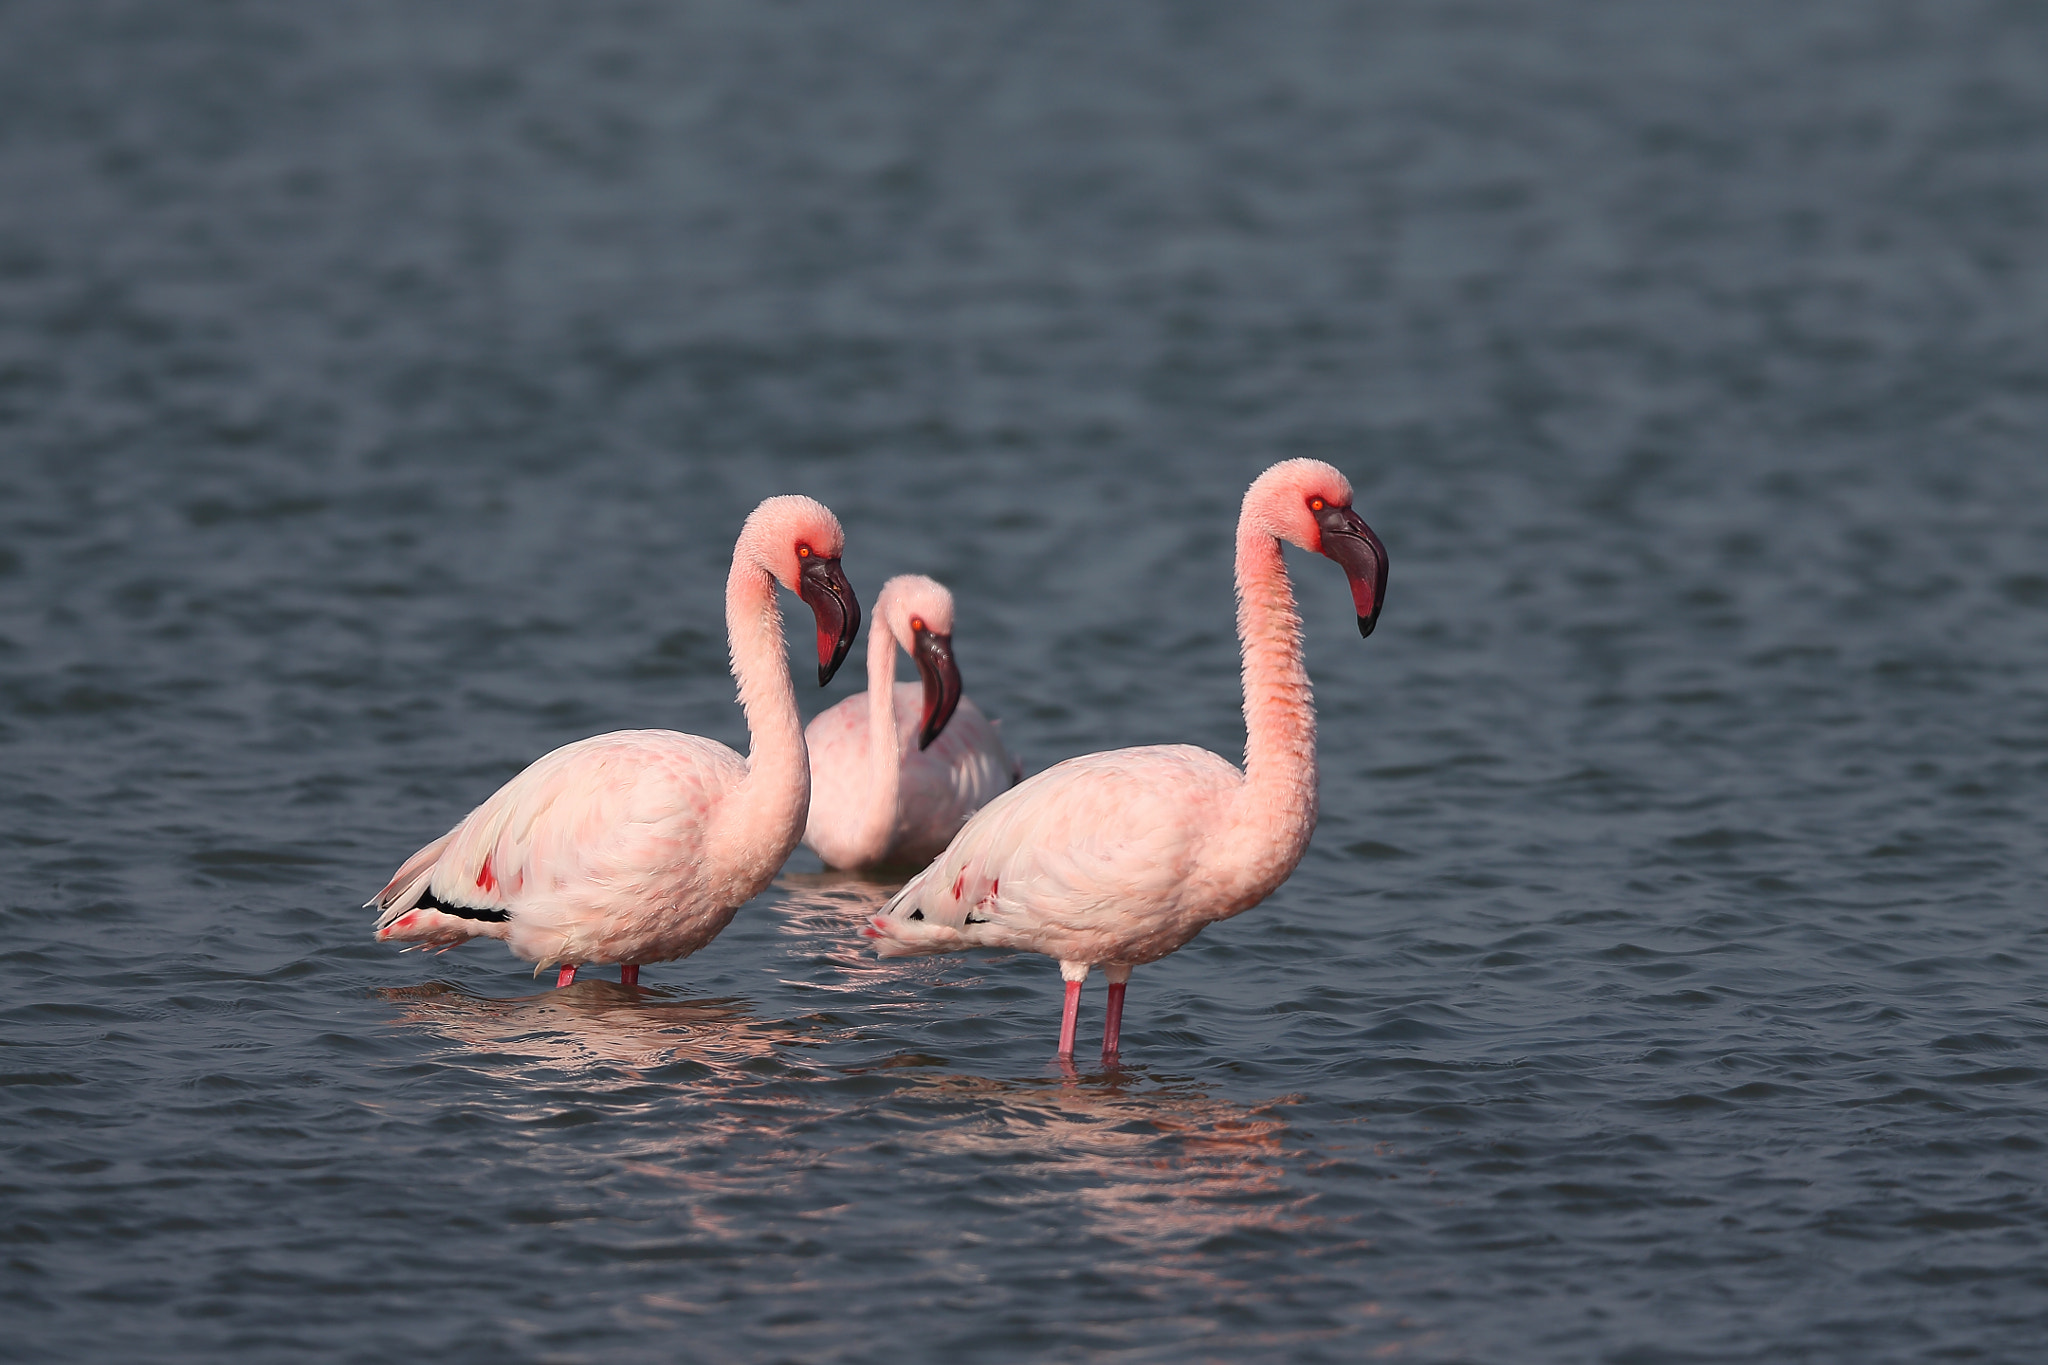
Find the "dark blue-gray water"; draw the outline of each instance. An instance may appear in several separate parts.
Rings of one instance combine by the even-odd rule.
[[[2048,750],[2048,11],[2032,3],[722,4],[12,2],[0,4],[0,841],[0,1358],[28,1360],[1181,1361],[2033,1361],[2048,1336],[2048,936],[2041,893]],[[966,682],[1034,770],[1083,750],[1161,741],[1240,749],[1228,558],[1238,496],[1271,458],[1311,454],[1347,469],[1394,568],[1380,631],[1361,642],[1335,567],[1295,557],[1322,717],[1323,821],[1306,861],[1273,900],[1134,977],[1121,1071],[1091,1063],[1101,986],[1088,991],[1079,1075],[1052,1065],[1060,982],[1037,957],[875,962],[852,931],[879,888],[824,878],[808,854],[698,957],[556,994],[493,942],[434,959],[373,945],[362,904],[403,857],[548,748],[611,728],[666,725],[745,743],[724,665],[720,591],[734,532],[758,497],[802,490],[839,511],[858,588],[924,570],[956,589]]]

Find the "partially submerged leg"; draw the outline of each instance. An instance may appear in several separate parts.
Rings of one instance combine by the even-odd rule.
[[[556,984],[557,989],[568,986],[574,981],[577,971],[577,964],[567,962],[560,967]]]
[[[1065,995],[1058,1051],[1060,1057],[1071,1057],[1074,1050],[1080,995],[1083,983],[1069,980],[1065,985]]]
[[[1112,965],[1105,968],[1105,975],[1108,981],[1108,997],[1102,1047],[1102,1054],[1105,1060],[1113,1059],[1119,1052],[1120,1028],[1127,983],[1131,968],[1124,965]]]
[[[620,975],[621,984],[630,987],[637,987],[639,975],[639,966],[635,964],[621,964]]]
[[[1058,1055],[1064,1058],[1073,1055],[1081,989],[1089,970],[1088,964],[1063,961],[1059,964],[1066,984]]]

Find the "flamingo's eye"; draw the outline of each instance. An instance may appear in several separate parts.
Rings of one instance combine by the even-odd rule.
[[[913,616],[910,621],[910,627],[914,632],[925,630],[925,624],[920,617]]]
[[[1310,510],[1318,513],[1325,510],[1326,503],[1324,499],[1318,496],[1310,498],[1309,503]]]
[[[797,548],[797,553],[800,558],[809,558],[812,554],[811,548],[807,545],[803,544],[799,544]]]

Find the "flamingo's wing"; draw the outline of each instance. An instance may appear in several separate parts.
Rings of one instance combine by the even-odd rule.
[[[955,800],[969,815],[1017,783],[1019,768],[1002,743],[998,723],[989,719],[969,698],[962,698],[946,729],[930,748],[940,758]]]
[[[864,691],[843,700],[814,717],[804,731],[811,771],[811,788],[803,841],[834,867],[861,861],[869,811],[869,696]]]
[[[922,861],[944,846],[976,812],[1016,783],[1012,765],[995,728],[970,698],[962,698],[943,733],[923,751],[916,749],[917,712],[912,708],[901,708],[900,752],[904,755],[898,806],[898,823],[893,838],[896,855]]]
[[[514,911],[543,907],[555,901],[634,891],[638,883],[693,853],[691,845],[716,797],[744,768],[737,754],[713,741],[669,731],[628,731],[594,737],[554,750],[509,781],[446,835],[413,855],[374,902],[383,912],[377,926],[380,937],[444,937],[464,920],[469,935],[506,920]],[[425,902],[413,924],[402,922]]]
[[[1004,792],[972,818],[935,862],[897,894],[865,931],[884,957],[942,952],[973,946],[1010,946],[1039,949],[1043,937],[1128,939],[1134,922],[1171,913],[1223,803],[1243,779],[1226,761],[1193,746],[1161,746],[1088,755],[1057,765]]]

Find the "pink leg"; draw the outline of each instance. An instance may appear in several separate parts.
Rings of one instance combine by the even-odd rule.
[[[1072,1055],[1074,1048],[1080,996],[1082,985],[1081,981],[1067,981],[1065,985],[1065,997],[1058,1055],[1064,1058]]]
[[[1102,1054],[1105,1059],[1113,1058],[1118,1054],[1121,1022],[1125,996],[1126,982],[1117,981],[1109,984],[1106,1017],[1103,1037]]]
[[[572,963],[562,965],[559,971],[556,985],[558,989],[568,986],[574,981],[577,970],[577,965]]]
[[[638,987],[639,969],[638,964],[621,964],[620,975],[621,984],[630,987]]]

